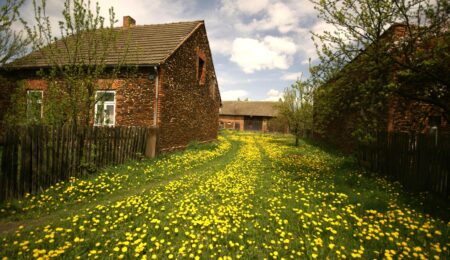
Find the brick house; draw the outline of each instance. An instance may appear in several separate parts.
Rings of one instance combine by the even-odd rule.
[[[207,142],[216,139],[218,132],[218,119],[221,100],[216,76],[204,21],[196,21],[147,25],[136,25],[136,21],[127,15],[123,19],[123,26],[114,29],[124,33],[118,34],[117,43],[119,47],[127,42],[128,53],[124,62],[127,65],[136,67],[134,78],[119,77],[106,89],[102,89],[102,82],[109,79],[99,79],[99,88],[96,94],[102,94],[104,102],[95,106],[95,114],[94,125],[124,126],[142,126],[155,127],[159,128],[158,143],[159,149],[163,151],[185,147],[191,141]],[[38,69],[49,67],[47,59],[38,53],[33,52],[17,62],[2,76],[25,82],[28,94],[38,100],[38,106],[45,106],[46,82],[35,75]],[[4,118],[4,112],[10,104],[10,95],[14,84],[4,84],[0,89],[0,104],[1,108],[0,119]],[[107,65],[114,65],[118,54],[114,51],[107,59]]]
[[[437,129],[438,133],[450,133],[449,122],[446,121],[443,110],[436,106],[420,101],[405,98],[395,93],[389,93],[383,106],[382,113],[378,115],[381,122],[378,130],[391,133],[398,132],[411,133],[434,134]],[[346,109],[337,108],[339,113],[330,118],[323,133],[315,133],[316,137],[325,140],[329,143],[349,151],[356,147],[356,141],[352,133],[355,128],[355,119],[360,115],[359,111],[350,110],[346,105]],[[335,94],[340,92],[343,86],[339,79],[348,72],[346,66],[362,66],[358,56],[338,72],[335,77],[325,84],[320,88],[330,88]],[[394,42],[405,35],[406,29],[403,24],[394,24],[384,33],[382,37],[390,42]],[[396,67],[388,67],[390,80],[396,81]],[[367,76],[363,73],[358,75],[353,75],[353,81],[364,80]],[[354,101],[351,100],[344,100],[348,104]],[[357,101],[357,97],[352,97]],[[318,103],[317,99],[314,103]]]
[[[220,126],[225,129],[233,129],[241,131],[260,131],[267,132],[269,129],[269,121],[277,116],[276,102],[256,101],[223,101],[220,111],[219,120]]]

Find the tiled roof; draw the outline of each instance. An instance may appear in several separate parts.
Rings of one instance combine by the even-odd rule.
[[[222,107],[220,111],[220,115],[230,115],[253,116],[262,116],[273,117],[277,116],[278,110],[277,112],[276,104],[279,102],[259,101],[222,101]]]
[[[114,28],[114,31],[117,32],[117,39],[116,48],[112,51],[108,52],[106,59],[106,65],[114,65],[123,60],[125,64],[132,65],[156,65],[161,63],[171,55],[191,34],[198,27],[203,24],[203,21],[190,21],[188,22],[183,22],[163,24],[143,25],[139,25],[128,27],[122,27]],[[24,57],[11,63],[10,66],[18,68],[37,67],[46,67],[52,65],[42,51],[36,51]],[[64,52],[60,52],[58,64],[68,64],[68,56],[63,56]],[[87,42],[81,44],[82,48],[80,57],[86,59],[88,47],[86,47]],[[57,41],[58,48],[64,48],[62,41]]]

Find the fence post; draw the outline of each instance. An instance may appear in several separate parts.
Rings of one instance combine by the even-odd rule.
[[[149,128],[148,131],[147,140],[146,138],[145,156],[148,158],[155,158],[155,157],[157,153],[157,141],[158,129],[156,128]]]

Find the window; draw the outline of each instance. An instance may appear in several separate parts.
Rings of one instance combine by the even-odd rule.
[[[95,116],[95,120],[94,124],[98,126],[115,126],[115,91],[97,91],[96,93]]]
[[[30,121],[35,122],[39,121],[42,118],[43,114],[43,107],[42,103],[43,95],[43,91],[41,90],[28,90],[27,93],[27,117]]]
[[[197,82],[201,85],[205,84],[206,72],[206,56],[198,47],[197,50],[197,72],[196,76]]]
[[[201,84],[203,80],[204,81],[205,62],[201,57],[197,57],[199,58],[198,63],[198,72],[197,79],[198,79]]]
[[[439,127],[441,124],[441,116],[437,115],[433,115],[435,116],[430,116],[428,119],[429,126],[432,127]]]

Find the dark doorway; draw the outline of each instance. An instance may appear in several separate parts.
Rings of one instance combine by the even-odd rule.
[[[244,130],[249,131],[261,131],[262,129],[262,122],[263,122],[262,118],[258,117],[245,117],[244,120]]]

